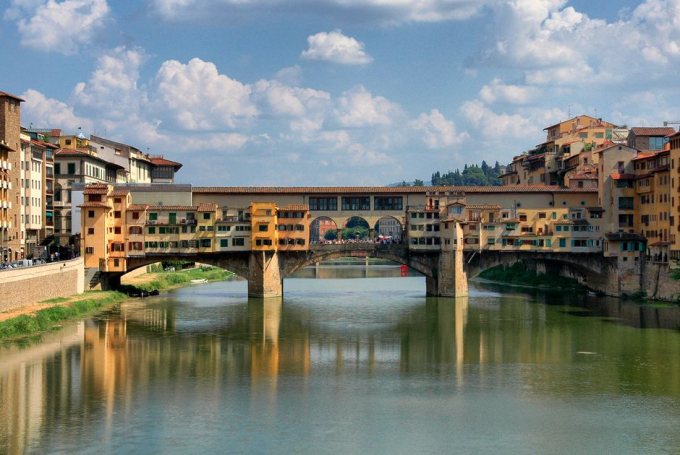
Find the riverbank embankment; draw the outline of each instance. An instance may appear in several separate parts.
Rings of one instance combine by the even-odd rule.
[[[118,291],[88,291],[82,294],[54,298],[16,308],[6,312],[0,313],[0,340],[18,338],[51,330],[61,323],[99,312],[130,298],[129,293],[149,292],[154,290],[161,291],[167,291],[192,284],[192,281],[222,281],[234,275],[229,271],[211,267],[198,267],[174,272],[156,272],[139,274],[123,281],[123,287]]]

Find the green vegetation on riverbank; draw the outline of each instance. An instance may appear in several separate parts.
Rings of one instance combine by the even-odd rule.
[[[192,280],[197,280],[218,281],[225,280],[233,275],[233,273],[220,268],[212,267],[202,267],[172,272],[161,272],[153,274],[153,279],[143,283],[136,283],[126,284],[121,286],[121,291],[127,293],[139,293],[140,291],[149,292],[153,290],[163,291],[176,288],[191,283]]]
[[[46,300],[40,303],[53,303],[58,305],[42,309],[31,315],[22,315],[0,322],[0,339],[14,338],[46,331],[52,328],[58,323],[101,310],[108,306],[122,301],[128,297],[124,294],[116,291],[88,291],[81,295],[76,295],[69,298],[58,298]]]
[[[560,276],[550,276],[527,269],[523,263],[518,262],[510,266],[500,265],[484,271],[479,276],[486,279],[494,281],[532,287],[539,287],[565,290],[585,290],[585,286],[579,283],[576,279]]]

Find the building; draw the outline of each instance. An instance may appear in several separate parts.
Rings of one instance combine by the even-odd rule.
[[[117,164],[109,162],[101,158],[92,150],[59,148],[55,151],[54,174],[55,179],[54,190],[54,232],[57,243],[61,245],[68,245],[72,234],[72,188],[75,183],[94,184],[101,184],[114,183],[118,181],[118,173],[125,168]]]
[[[100,159],[118,166],[116,181],[118,183],[152,183],[152,171],[154,167],[150,159],[143,154],[140,150],[132,146],[93,135],[90,136],[89,144]]]
[[[670,127],[633,127],[630,130],[627,140],[627,145],[632,148],[643,151],[659,151],[663,150],[665,145],[669,140],[668,136],[675,134],[674,128]]]
[[[23,243],[21,236],[21,210],[19,188],[20,188],[21,136],[20,115],[22,99],[4,92],[0,92],[0,147],[6,160],[3,164],[3,181],[7,183],[7,187],[3,189],[2,211],[3,225],[1,235],[0,244],[3,250],[3,258],[9,260],[16,260],[21,258]]]
[[[174,183],[175,175],[183,165],[180,163],[166,159],[163,155],[147,155],[146,157],[151,163],[153,165],[151,173],[151,181],[154,183]]]
[[[598,190],[599,194],[597,206],[604,208],[603,223],[603,229],[605,233],[614,233],[623,232],[634,233],[636,229],[635,219],[636,199],[637,195],[636,188],[637,176],[634,171],[634,164],[633,160],[637,155],[637,150],[624,145],[612,145],[595,150],[595,153],[598,157],[599,166],[598,171]]]
[[[633,159],[634,169],[637,176],[636,185],[638,204],[636,212],[637,232],[645,237],[647,246],[646,253],[647,259],[656,262],[667,262],[669,257],[672,233],[671,228],[671,221],[673,217],[671,206],[670,147],[668,149],[655,152],[639,152],[637,157]]]

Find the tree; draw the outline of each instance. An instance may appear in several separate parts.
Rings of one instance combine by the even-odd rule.
[[[413,186],[416,187],[420,187],[424,186],[424,182],[423,181],[419,179],[415,179],[413,183]]]

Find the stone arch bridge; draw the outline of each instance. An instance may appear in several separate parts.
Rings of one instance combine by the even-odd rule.
[[[470,251],[461,249],[449,251],[411,249],[406,245],[368,243],[347,243],[345,244],[313,245],[308,251],[248,252],[227,252],[184,255],[178,254],[160,254],[127,258],[128,272],[143,266],[167,260],[190,260],[226,269],[248,280],[248,292],[251,297],[281,296],[283,292],[283,279],[302,268],[322,261],[345,257],[369,257],[385,259],[410,267],[426,276],[426,290],[429,295],[454,297],[468,295],[468,278],[478,275],[482,271],[501,264],[512,264],[521,260],[529,268],[551,275],[561,275],[576,278],[590,289],[611,295],[620,295],[617,276],[616,258],[605,258],[596,253],[553,253],[522,251]],[[105,290],[119,286],[122,273],[101,273],[97,278]]]

